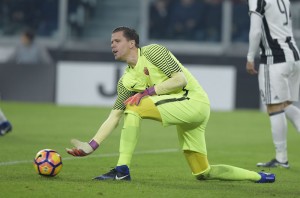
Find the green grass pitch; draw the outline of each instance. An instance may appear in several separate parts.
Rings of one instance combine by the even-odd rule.
[[[13,125],[13,132],[0,138],[0,197],[5,198],[14,197],[82,197],[136,197],[191,198],[196,197],[215,198],[219,197],[226,198],[240,197],[245,198],[270,197],[274,198],[289,197],[300,197],[300,161],[299,154],[300,136],[289,122],[288,147],[290,169],[268,169],[264,171],[276,173],[277,181],[272,184],[258,184],[246,181],[198,181],[193,177],[181,151],[178,147],[177,135],[174,127],[163,128],[158,122],[147,120],[142,121],[140,138],[131,164],[131,182],[111,182],[92,181],[93,177],[106,172],[117,164],[120,132],[122,123],[92,155],[81,158],[74,158],[65,152],[65,147],[71,147],[69,142],[71,138],[77,138],[83,141],[89,141],[110,112],[110,108],[57,106],[52,104],[42,104],[7,102],[0,103],[2,109]],[[260,161],[270,160],[274,156],[274,152],[268,118],[264,112],[244,110],[230,112],[212,112],[206,133],[206,139],[210,164],[228,164],[256,171],[261,171],[254,165]],[[52,148],[62,155],[63,167],[59,175],[52,178],[43,177],[34,172],[33,159],[38,151],[45,148]]]

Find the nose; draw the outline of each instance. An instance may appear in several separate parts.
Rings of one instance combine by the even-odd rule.
[[[111,44],[111,48],[115,47],[116,43],[117,42],[112,41]]]

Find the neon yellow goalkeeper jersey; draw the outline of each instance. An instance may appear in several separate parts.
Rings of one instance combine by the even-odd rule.
[[[189,98],[193,98],[209,104],[209,100],[206,93],[196,79],[192,75],[176,58],[168,49],[163,46],[155,44],[152,44],[138,49],[138,61],[134,69],[128,65],[123,75],[120,79],[117,86],[117,90],[118,96],[114,105],[112,109],[125,110],[126,106],[122,103],[128,98],[136,93],[144,90],[148,87],[153,86],[162,82],[170,78],[172,73],[179,72],[183,72],[188,82],[186,86],[183,89],[168,93],[168,95],[173,94],[180,96],[189,94],[188,95]]]

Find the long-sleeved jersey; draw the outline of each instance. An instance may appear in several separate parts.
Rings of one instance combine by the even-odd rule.
[[[118,96],[114,105],[112,109],[125,110],[125,105],[122,103],[129,97],[136,93],[144,90],[148,87],[156,85],[170,78],[173,73],[179,72],[183,72],[186,78],[188,83],[183,89],[174,91],[167,94],[175,94],[179,96],[181,95],[185,97],[196,97],[204,102],[209,103],[209,101],[206,93],[198,82],[191,74],[175,57],[168,49],[160,45],[152,44],[153,45],[144,46],[138,50],[138,62],[134,68],[127,66],[125,72],[118,82],[117,90]]]

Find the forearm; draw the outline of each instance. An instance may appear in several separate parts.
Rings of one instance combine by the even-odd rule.
[[[254,60],[256,53],[258,50],[261,39],[262,33],[261,27],[262,23],[262,20],[260,16],[254,13],[251,13],[251,22],[249,36],[249,47],[247,57],[247,61],[250,62],[254,62]]]
[[[142,92],[138,93],[133,96],[132,96],[125,101],[124,104],[129,105],[139,105],[141,100],[146,96],[158,95],[167,94],[173,91],[181,89],[186,86],[187,82],[187,80],[183,72],[176,72],[171,75],[171,78],[167,79],[167,80],[155,85],[148,88]]]
[[[181,89],[187,84],[187,80],[183,72],[179,72],[172,74],[171,78],[161,83],[154,86],[156,94],[158,95],[165,94],[169,93],[176,90]]]
[[[99,144],[106,139],[113,130],[117,127],[120,120],[122,116],[123,112],[122,110],[112,110],[112,111],[106,121],[102,124],[93,138],[93,140],[97,142]]]

